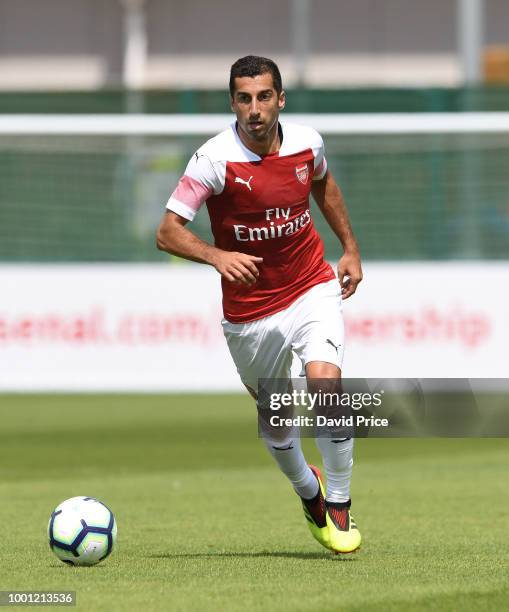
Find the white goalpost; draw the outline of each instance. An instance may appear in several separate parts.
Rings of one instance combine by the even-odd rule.
[[[159,135],[169,136],[202,135],[214,134],[228,126],[233,120],[232,114],[149,115],[144,114],[114,115],[18,115],[0,115],[0,135],[28,135],[32,134],[61,135]],[[509,112],[466,112],[464,113],[392,113],[358,114],[295,114],[285,113],[281,115],[282,120],[309,125],[326,135],[357,134],[418,134],[453,133],[458,134],[509,133]]]

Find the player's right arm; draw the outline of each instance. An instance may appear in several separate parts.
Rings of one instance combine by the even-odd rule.
[[[250,286],[255,283],[259,275],[257,264],[263,262],[262,258],[238,252],[225,251],[209,244],[198,237],[186,227],[188,220],[171,210],[167,210],[158,228],[156,240],[158,249],[192,261],[212,265],[227,281]]]
[[[207,200],[223,191],[225,179],[225,164],[220,161],[213,161],[208,153],[206,144],[191,157],[184,173],[167,203],[167,211],[157,231],[157,247],[161,250],[194,261],[214,266],[225,280],[238,284],[253,285],[259,276],[258,265],[263,259],[242,253],[225,251],[209,244],[198,237],[186,227],[186,223],[193,220],[197,212]]]

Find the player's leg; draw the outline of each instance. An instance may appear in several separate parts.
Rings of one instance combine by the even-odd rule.
[[[321,454],[327,479],[326,498],[327,519],[331,547],[335,552],[346,553],[353,552],[359,548],[361,541],[360,533],[350,511],[351,504],[350,489],[353,461],[353,438],[344,436],[346,432],[330,431],[327,427],[317,432],[316,444]],[[335,364],[319,361],[311,361],[306,364],[306,376],[308,384],[308,391],[312,393],[336,393],[339,398],[341,394],[341,371]],[[322,405],[319,409],[331,416],[340,415],[341,410],[337,411],[335,406]]]
[[[293,426],[289,428],[270,427],[267,421],[271,415],[270,410],[263,409],[258,401],[259,426],[265,445],[278,464],[282,472],[287,476],[300,499],[309,530],[315,539],[326,548],[330,548],[330,542],[329,529],[327,523],[325,501],[325,490],[320,471],[314,466],[307,464],[301,448],[299,429]],[[278,412],[278,418],[287,418],[293,416],[293,407],[285,410],[283,406]],[[290,363],[286,377],[290,374]]]
[[[287,429],[270,427],[266,420],[270,418],[270,411],[260,407],[260,401],[257,401],[260,432],[267,448],[278,464],[282,472],[288,477],[295,491],[299,495],[307,524],[312,536],[323,546],[330,549],[330,541],[329,528],[327,522],[325,500],[325,490],[320,470],[314,466],[307,464],[301,448],[299,428],[293,427]],[[278,412],[278,418],[287,418],[293,416],[293,407],[285,409],[283,406]],[[248,388],[251,394],[256,399],[256,395],[253,390]],[[290,375],[290,363],[285,377]]]
[[[299,436],[298,432],[290,436],[285,440],[276,440],[264,437],[264,442],[268,450],[277,463],[280,469],[288,478],[297,494],[304,499],[314,499],[318,493],[319,486],[317,479],[308,465],[303,455]]]
[[[292,357],[291,349],[284,328],[284,316],[278,313],[270,317],[244,324],[233,324],[223,321],[223,329],[229,349],[241,379],[254,399],[258,401],[258,379],[289,379]],[[288,478],[296,492],[305,499],[316,497],[319,489],[317,478],[306,462],[302,452],[298,430],[292,427],[270,427],[267,421],[270,412],[258,406],[259,427],[264,443],[281,470]],[[282,412],[281,416],[292,416],[293,411],[288,411],[288,415]]]
[[[315,393],[322,392],[341,393],[341,371],[344,341],[344,331],[339,286],[333,282],[315,287],[301,309],[294,336],[294,349],[304,365],[309,392]],[[321,454],[327,479],[326,502],[331,543],[331,547],[338,552],[351,552],[360,546],[360,534],[350,514],[350,485],[353,462],[353,439],[343,432],[336,433],[321,429],[317,434],[316,443]],[[321,410],[330,412],[331,406],[321,406]]]
[[[328,502],[339,503],[346,503],[350,498],[350,487],[353,464],[353,438],[348,435],[349,432],[340,432],[336,436],[326,429],[315,440],[323,460],[327,482],[326,498]],[[334,393],[341,394],[341,370],[336,364],[320,361],[311,361],[306,364],[305,369],[309,393]],[[335,411],[333,406],[322,406],[322,410],[331,414]],[[341,411],[337,411],[339,416]]]

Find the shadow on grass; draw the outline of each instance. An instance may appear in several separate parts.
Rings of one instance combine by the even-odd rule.
[[[355,554],[346,555],[316,552],[298,552],[284,551],[272,552],[268,551],[250,552],[234,552],[224,551],[222,552],[184,553],[164,553],[149,555],[146,558],[175,560],[180,559],[220,558],[288,558],[306,560],[330,560],[355,561]]]
[[[104,569],[105,565],[100,563],[93,565],[88,565],[90,566],[84,565],[79,566],[77,565],[71,565],[63,563],[56,564],[51,562],[48,567],[55,569],[63,568],[67,571],[79,570],[80,571],[90,571],[100,569]]]

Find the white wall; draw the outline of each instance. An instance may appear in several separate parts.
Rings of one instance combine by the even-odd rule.
[[[190,265],[4,265],[0,266],[0,390],[107,390],[130,391],[201,390],[233,390],[242,389],[222,335],[219,278],[212,268]],[[365,280],[354,297],[344,303],[347,333],[344,375],[351,377],[508,377],[509,315],[509,264],[369,264],[365,266]]]

